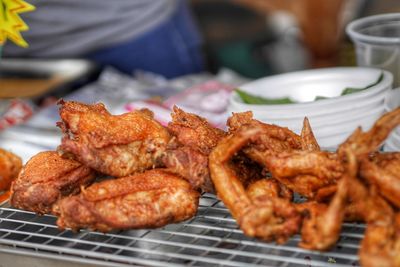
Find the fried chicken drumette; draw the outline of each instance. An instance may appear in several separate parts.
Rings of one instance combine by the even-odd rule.
[[[58,215],[57,225],[62,229],[69,228],[76,230],[84,228],[106,232],[116,229],[154,228],[163,226],[169,223],[176,223],[191,218],[197,211],[199,197],[199,193],[192,189],[191,185],[180,177],[172,173],[162,169],[154,169],[130,176],[107,180],[95,184],[85,189],[78,195],[61,199],[54,207],[54,213]]]
[[[16,155],[11,152],[8,151],[0,148],[0,191],[8,190],[10,187],[12,182],[18,175],[22,167],[22,160]]]
[[[11,189],[10,203],[14,207],[32,211],[43,214],[51,212],[52,206],[58,199],[69,195],[78,193],[81,186],[86,186],[95,180],[95,174],[93,170],[72,159],[66,159],[62,157],[55,151],[41,152],[30,159],[23,168],[19,175],[13,183]]]
[[[190,113],[184,111],[175,106],[171,114],[172,120],[168,125],[168,129],[175,138],[166,152],[163,158],[163,163],[170,169],[182,176],[191,183],[194,188],[200,188],[205,192],[213,192],[214,190],[209,174],[208,163],[208,156],[211,151],[226,134],[224,131],[213,126],[205,119],[197,115]]]
[[[104,174],[119,177],[126,176],[135,172],[146,170],[157,166],[161,155],[162,155],[170,139],[170,135],[166,129],[153,118],[153,113],[148,110],[135,111],[118,115],[112,115],[108,112],[103,104],[99,104],[89,105],[71,101],[67,102],[61,101],[60,113],[61,121],[58,125],[62,130],[64,134],[60,148],[63,152],[71,153],[82,163]]]

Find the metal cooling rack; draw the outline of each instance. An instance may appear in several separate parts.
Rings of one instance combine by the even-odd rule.
[[[212,195],[204,194],[201,199],[198,213],[196,217],[188,221],[178,224],[173,224],[159,229],[122,231],[105,234],[97,232],[83,231],[76,233],[66,230],[60,232],[55,224],[56,218],[50,215],[38,216],[31,212],[19,210],[5,206],[0,207],[0,252],[18,254],[28,256],[61,260],[85,264],[92,264],[104,266],[125,266],[129,265],[152,266],[276,266],[280,267],[309,266],[325,266],[329,267],[358,266],[358,260],[357,253],[365,228],[363,224],[344,224],[341,237],[335,248],[326,253],[304,250],[296,246],[301,236],[292,237],[285,245],[278,245],[259,241],[246,237],[238,227],[236,223],[222,203]]]

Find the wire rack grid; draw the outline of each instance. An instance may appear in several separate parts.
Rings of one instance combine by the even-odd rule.
[[[300,240],[299,236],[292,237],[284,246],[263,242],[244,236],[227,209],[214,195],[204,194],[201,199],[198,214],[190,220],[179,224],[172,224],[160,229],[132,230],[107,233],[84,231],[76,233],[68,230],[60,231],[55,224],[56,218],[50,215],[38,216],[33,213],[12,208],[7,205],[0,206],[0,252],[20,254],[36,257],[61,260],[85,264],[93,264],[101,266],[125,266],[129,265],[152,266],[271,266],[284,267],[321,266],[332,267],[359,266],[357,253],[365,228],[364,224],[344,224],[339,242],[331,251],[323,253],[301,249],[296,245]]]

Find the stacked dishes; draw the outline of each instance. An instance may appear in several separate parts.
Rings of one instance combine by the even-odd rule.
[[[386,151],[400,151],[400,127],[397,127],[386,140],[385,142],[384,149]],[[385,109],[386,111],[390,111],[400,106],[400,88],[397,88],[390,90],[387,95],[387,100],[385,105]]]
[[[307,116],[310,122],[320,146],[326,149],[334,149],[341,143],[360,125],[364,130],[368,130],[373,124],[385,111],[385,100],[387,93],[392,87],[393,77],[391,73],[380,69],[353,67],[340,67],[301,71],[266,77],[241,86],[240,90],[244,93],[274,101],[278,99],[288,98],[295,103],[277,104],[253,104],[245,103],[236,91],[231,95],[228,112],[241,112],[251,110],[256,119],[268,123],[287,127],[297,133],[301,131],[303,119]],[[345,90],[349,93],[342,95],[346,88],[353,88]]]

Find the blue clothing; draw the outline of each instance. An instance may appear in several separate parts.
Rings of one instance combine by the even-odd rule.
[[[160,74],[167,78],[171,78],[186,74],[199,72],[204,69],[203,56],[201,50],[202,40],[190,13],[185,0],[182,0],[179,4],[177,9],[171,17],[153,29],[124,43],[98,50],[84,56],[98,63],[103,66],[110,65],[126,73],[132,74],[135,70],[139,69]]]
[[[28,31],[23,32],[23,36],[30,45],[26,48],[19,47],[9,42],[4,46],[4,57],[54,58],[75,58],[91,52],[125,42],[153,29],[171,17],[178,6],[180,0],[55,0],[28,0],[36,7],[35,11],[21,14],[22,19],[31,27]]]

